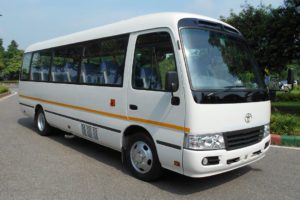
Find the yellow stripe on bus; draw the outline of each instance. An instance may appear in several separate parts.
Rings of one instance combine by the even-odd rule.
[[[125,120],[138,122],[142,123],[149,124],[157,126],[165,127],[171,129],[179,130],[180,131],[184,131],[185,133],[189,133],[190,131],[190,129],[188,128],[172,124],[161,122],[150,120],[134,117],[127,116],[115,114],[107,112],[96,110],[91,109],[77,106],[68,104],[51,101],[33,97],[23,95],[19,94],[19,98],[20,97],[32,100],[46,103],[59,106],[70,108],[82,111],[98,114],[110,117],[121,119]]]

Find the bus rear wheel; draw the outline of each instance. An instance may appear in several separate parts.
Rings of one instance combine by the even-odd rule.
[[[40,108],[37,113],[36,116],[36,117],[35,121],[38,132],[40,135],[45,136],[49,135],[50,133],[51,128],[46,119],[45,115],[43,111],[44,110]]]
[[[153,181],[157,179],[161,176],[162,172],[162,170],[157,154],[154,143],[153,143],[152,139],[145,134],[143,133],[138,133],[129,137],[128,145],[125,152],[127,165],[133,176],[141,180],[146,181]]]

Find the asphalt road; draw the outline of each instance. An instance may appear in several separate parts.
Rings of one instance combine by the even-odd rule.
[[[300,199],[300,150],[286,149],[272,147],[265,158],[255,164],[224,174],[202,179],[193,179],[167,171],[164,177],[157,182],[149,183],[140,181],[130,176],[122,166],[120,159],[120,153],[78,138],[72,139],[65,139],[60,131],[56,131],[53,136],[47,137],[39,136],[35,131],[33,120],[23,115],[19,110],[18,99],[16,95],[5,99],[0,100],[0,200],[21,199],[52,199],[158,199],[228,199],[232,200],[237,199],[281,199]]]

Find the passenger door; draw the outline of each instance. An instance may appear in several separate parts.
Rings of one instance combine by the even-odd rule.
[[[171,105],[171,93],[166,91],[165,80],[167,71],[177,71],[178,65],[174,51],[175,47],[174,42],[168,30],[160,30],[158,31],[149,31],[140,33],[132,34],[130,46],[132,51],[131,60],[132,60],[131,69],[128,76],[131,76],[128,87],[128,119],[135,124],[145,127],[151,135],[155,143],[160,161],[163,167],[171,169],[180,172],[182,171],[181,166],[174,166],[174,161],[179,161],[181,164],[182,154],[182,149],[184,134],[185,104],[183,88],[179,78],[179,89],[173,94],[181,99],[179,105]]]

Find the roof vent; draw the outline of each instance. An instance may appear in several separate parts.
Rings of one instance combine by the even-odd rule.
[[[240,33],[236,30],[232,28],[227,26],[223,26],[226,31],[239,34]]]
[[[220,28],[220,24],[212,22],[206,21],[198,20],[198,24],[203,26],[207,26],[215,28],[219,28],[218,29]]]

